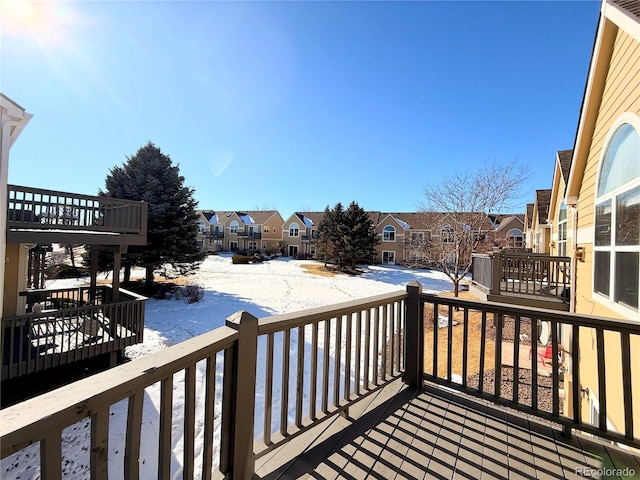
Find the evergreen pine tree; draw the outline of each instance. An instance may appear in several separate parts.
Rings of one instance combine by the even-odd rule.
[[[316,231],[316,237],[317,253],[324,258],[325,266],[329,260],[337,260],[340,266],[341,258],[339,247],[339,226],[341,223],[344,212],[341,203],[337,203],[332,210],[327,204],[323,217],[320,222]]]
[[[342,250],[342,255],[345,262],[350,263],[352,268],[355,268],[355,263],[363,261],[370,261],[378,238],[374,235],[372,222],[365,210],[360,207],[356,202],[352,202],[344,213],[342,221],[339,227],[340,236],[340,243]]]
[[[123,258],[123,265],[144,267],[146,271],[145,277],[147,285],[152,284],[154,272],[169,264],[181,274],[188,274],[197,269],[204,255],[197,243],[197,233],[198,229],[196,209],[197,203],[193,198],[194,190],[184,186],[184,177],[179,174],[179,167],[173,165],[169,156],[164,154],[153,143],[149,142],[138,150],[135,155],[128,157],[126,164],[112,168],[105,181],[106,190],[99,195],[148,202],[147,246],[130,246],[128,252]]]
[[[316,232],[316,253],[317,257],[322,257],[324,261],[324,266],[327,267],[328,260],[332,258],[331,228],[332,216],[332,212],[328,204],[324,211],[324,215],[318,225]]]

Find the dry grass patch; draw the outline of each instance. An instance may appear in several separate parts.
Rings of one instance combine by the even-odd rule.
[[[336,276],[336,271],[330,267],[325,267],[324,264],[316,263],[318,264],[309,264],[301,265],[302,269],[307,273],[322,276],[331,277]]]
[[[467,347],[468,363],[467,375],[471,376],[479,372],[479,362],[481,351],[481,330],[482,314],[478,311],[469,311],[469,321]],[[463,370],[463,335],[464,331],[463,324],[463,311],[452,310],[453,321],[459,323],[452,328],[452,373],[462,376]],[[426,304],[424,312],[425,318],[425,359],[424,364],[425,372],[431,374],[433,370],[434,318],[433,305]],[[447,355],[449,335],[449,331],[447,327],[438,329],[437,336],[437,372],[439,377],[447,377]],[[485,361],[484,370],[488,371],[495,367],[494,342],[486,338],[484,357]],[[448,306],[439,306],[438,317],[448,319],[449,311]],[[467,292],[460,292],[458,297],[473,300],[478,299]],[[486,321],[487,327],[493,324],[493,315],[488,314]],[[441,296],[453,297],[453,292],[442,292]]]

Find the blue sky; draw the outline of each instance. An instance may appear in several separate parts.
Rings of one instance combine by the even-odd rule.
[[[423,200],[423,187],[456,171],[472,171],[486,161],[520,162],[529,166],[533,174],[522,188],[521,212],[533,198],[535,189],[551,187],[556,150],[572,149],[600,7],[598,1],[542,2],[307,2],[109,1],[25,3],[21,0],[3,0],[0,90],[35,115],[10,152],[9,183],[96,195],[111,167],[122,164],[149,140],[178,163],[186,184],[194,189],[199,208],[221,210],[278,209],[285,218],[294,211],[323,210],[326,205],[355,200],[366,210],[414,211]]]

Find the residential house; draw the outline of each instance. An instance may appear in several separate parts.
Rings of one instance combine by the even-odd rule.
[[[275,210],[267,210],[263,211],[254,211],[248,212],[253,220],[254,232],[256,225],[261,231],[258,244],[261,253],[270,255],[278,251],[282,241],[282,227],[284,221],[280,213]]]
[[[524,239],[524,223],[525,219],[523,214],[501,214],[497,215],[489,215],[489,219],[492,223],[492,228],[487,235],[487,239],[493,242],[493,246],[514,249],[523,249],[525,244]]]
[[[145,203],[7,184],[9,149],[31,115],[3,94],[0,98],[2,122],[2,205],[1,212],[2,223],[1,250],[3,259],[1,272],[2,326],[2,381],[101,355],[109,355],[112,365],[125,347],[142,341],[144,322],[144,298],[120,288],[120,274],[121,257],[129,245],[146,245],[147,207]],[[45,287],[46,254],[52,249],[52,242],[66,245],[83,244],[91,247],[90,285],[52,290]],[[111,287],[97,284],[98,251],[107,251],[113,256],[113,271]]]
[[[210,210],[199,210],[197,213],[199,217],[198,222],[199,226],[198,229],[197,240],[200,247],[206,252],[218,252],[223,250],[224,246],[224,225],[219,221],[219,217],[217,212]],[[224,216],[226,220],[226,213]]]
[[[639,298],[640,274],[640,2],[624,0],[604,0],[602,5],[565,191],[558,206],[558,224],[563,201],[566,205],[568,228],[574,232],[567,236],[567,254],[573,257],[572,280],[572,308],[575,312],[625,320],[637,325],[640,321]],[[640,382],[622,367],[625,358],[632,358],[632,363],[640,363],[640,342],[637,336],[607,334],[591,329],[581,329],[579,338],[580,358],[580,390],[588,399],[580,413],[583,418],[605,427],[604,423],[622,433],[640,424]],[[608,351],[604,373],[597,368],[605,359],[598,359],[598,351]],[[625,418],[623,404],[633,402],[633,417]],[[572,392],[571,385],[565,384],[565,391]]]
[[[295,258],[313,258],[316,252],[315,237],[315,233],[319,224],[324,216],[324,212],[295,212],[282,224],[282,242],[281,249],[283,254]]]
[[[531,230],[532,240],[533,241],[532,248],[533,253],[541,253],[548,254],[550,250],[550,226],[547,222],[549,213],[549,208],[551,197],[551,189],[536,190],[535,199],[533,206]]]
[[[414,265],[422,264],[428,260],[428,243],[430,239],[430,232],[423,228],[424,221],[419,213],[393,213],[371,212],[370,214],[379,242],[376,246],[376,262],[383,264],[403,264],[408,263]]]
[[[573,150],[563,150],[557,152],[553,178],[549,209],[548,221],[551,225],[550,240],[550,254],[556,256],[567,256],[567,244],[573,242],[573,228],[574,222],[569,217],[567,213],[567,206],[564,199],[571,166]]]

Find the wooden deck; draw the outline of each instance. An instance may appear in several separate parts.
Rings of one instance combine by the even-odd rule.
[[[487,402],[431,386],[419,392],[407,388],[399,379],[351,407],[348,418],[337,416],[310,430],[256,461],[256,477],[269,480],[297,478],[336,479],[417,479],[430,478],[443,479],[576,478],[640,478],[640,458],[610,444],[578,434],[568,438],[563,436],[560,427],[512,410],[503,409]],[[617,475],[616,469],[631,476]]]

